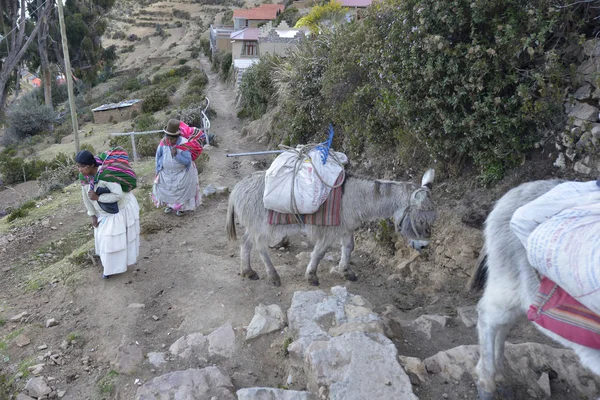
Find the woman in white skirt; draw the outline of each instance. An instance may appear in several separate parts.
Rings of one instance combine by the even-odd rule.
[[[197,168],[194,161],[202,151],[202,147],[197,140],[189,140],[181,135],[180,121],[172,118],[164,129],[165,137],[161,140],[156,153],[156,175],[153,186],[152,199],[157,207],[165,206],[164,212],[169,213],[175,209],[177,216],[183,216],[185,211],[193,211],[201,204]]]
[[[100,256],[103,267],[103,278],[107,279],[112,275],[127,272],[127,267],[137,262],[140,242],[139,207],[137,200],[131,191],[136,185],[135,173],[129,166],[126,153],[121,149],[114,149],[98,158],[88,151],[82,151],[77,154],[76,161],[82,184],[83,201],[89,216],[91,216],[94,229],[95,246],[96,254]]]

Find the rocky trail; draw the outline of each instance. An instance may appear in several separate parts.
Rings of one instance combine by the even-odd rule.
[[[0,399],[142,399],[242,399],[246,400],[359,399],[477,399],[472,372],[478,357],[475,304],[479,296],[464,289],[481,244],[480,231],[464,224],[458,216],[461,202],[444,202],[431,248],[419,255],[398,239],[395,256],[382,250],[370,226],[358,232],[351,264],[359,279],[351,283],[327,272],[339,261],[339,249],[331,249],[319,268],[320,288],[307,284],[304,274],[312,246],[301,235],[269,251],[283,283],[279,288],[269,283],[258,255],[252,254],[252,265],[262,278],[254,282],[239,276],[239,243],[228,242],[225,230],[227,190],[205,197],[197,211],[181,218],[158,211],[144,213],[140,261],[126,273],[102,281],[100,267],[89,257],[73,258],[71,251],[62,250],[68,241],[83,246],[91,237],[91,229],[81,201],[79,187],[75,185],[45,201],[50,209],[30,224],[16,226],[0,235]],[[580,367],[574,354],[555,345],[529,325],[520,326],[508,337],[507,364],[516,399],[590,399],[600,395],[600,379]],[[236,117],[234,89],[211,71],[208,59],[201,57],[198,64],[209,76],[207,95],[216,114],[210,126],[219,143],[204,150],[210,157],[200,176],[201,187],[232,188],[243,176],[266,167],[273,157],[227,158],[226,153],[265,150],[254,136],[242,136],[243,121]],[[36,285],[35,274],[66,259],[72,264],[69,276],[56,273],[48,283]],[[146,185],[152,180],[152,170],[139,177]],[[447,189],[439,188],[440,199],[451,197]]]

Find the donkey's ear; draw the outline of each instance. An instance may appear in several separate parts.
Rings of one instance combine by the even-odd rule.
[[[435,175],[435,170],[433,169],[428,169],[423,176],[422,181],[422,186],[425,186],[431,189],[432,188]]]

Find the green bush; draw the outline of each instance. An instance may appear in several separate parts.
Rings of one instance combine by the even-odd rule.
[[[18,140],[45,132],[49,131],[50,126],[54,123],[57,114],[49,107],[41,103],[35,92],[25,95],[8,110],[6,117],[7,126],[9,127],[7,134]]]
[[[288,57],[270,73],[277,96],[280,112],[271,128],[287,143],[309,142],[331,122],[335,123],[338,146],[359,154],[365,143],[398,152],[410,144],[429,162],[434,160],[458,170],[466,165],[474,165],[485,182],[500,178],[505,170],[521,162],[525,153],[561,120],[564,91],[574,84],[568,70],[570,60],[563,57],[562,49],[579,42],[594,31],[594,11],[589,5],[556,7],[551,0],[452,0],[445,2],[434,0],[383,0],[369,8],[361,22],[346,24],[299,45],[299,50]],[[246,109],[247,114],[260,116],[265,104],[263,97],[254,113]],[[212,62],[215,70],[223,65],[222,56]]]
[[[175,8],[173,8],[172,11],[173,16],[176,18],[188,19],[188,21],[191,17],[190,13],[187,11],[180,10]]]
[[[137,77],[126,78],[120,85],[121,90],[123,90],[129,92],[133,92],[141,89],[142,88],[142,84],[140,81]]]
[[[200,46],[201,49],[204,55],[208,57],[211,52],[210,46],[210,42],[209,40],[205,38],[201,38],[199,42]]]
[[[272,79],[273,69],[275,65],[280,63],[280,57],[267,55],[262,57],[259,63],[255,64],[244,72],[240,86],[240,90],[242,98],[241,106],[243,111],[238,112],[238,117],[247,116],[253,119],[259,119],[267,110],[269,103],[273,97],[275,92]]]
[[[139,157],[154,157],[156,153],[156,150],[160,141],[163,136],[160,132],[155,134],[137,135],[135,136],[136,150]],[[118,136],[110,138],[109,145],[111,147],[120,146],[127,151],[132,161],[134,156],[130,136]]]
[[[0,158],[0,174],[3,178],[5,184],[9,184],[22,183],[28,181],[37,179],[44,170],[49,167],[49,163],[39,160],[26,161],[19,157],[11,157],[3,155]]]
[[[9,222],[11,222],[19,218],[22,218],[28,215],[30,209],[35,208],[36,203],[32,200],[30,200],[22,205],[18,208],[14,210],[8,215],[7,220]]]
[[[154,130],[158,129],[158,121],[150,114],[142,114],[134,119],[134,122],[136,131],[141,131]]]
[[[199,71],[201,72],[194,74],[188,83],[187,94],[194,94],[203,93],[204,89],[208,83],[208,77],[204,71]]]
[[[227,52],[225,53],[224,53],[221,59],[220,70],[220,76],[223,81],[225,81],[229,79],[229,74],[231,69],[232,63],[232,54],[231,52]]]
[[[167,93],[163,90],[154,90],[143,100],[142,107],[142,111],[145,113],[152,113],[160,110],[166,107],[169,103],[169,99]]]

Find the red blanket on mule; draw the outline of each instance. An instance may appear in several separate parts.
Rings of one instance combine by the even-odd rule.
[[[290,224],[296,224],[301,223],[309,225],[328,226],[339,226],[341,223],[341,214],[340,210],[341,206],[342,190],[342,186],[332,189],[327,199],[314,214],[302,214],[300,215],[279,213],[269,209],[268,218],[269,225]],[[340,174],[335,183],[334,186],[340,185],[344,178],[344,174]]]
[[[530,320],[566,339],[584,346],[596,349],[600,349],[600,316],[595,314],[572,297],[565,291],[548,278],[543,277],[539,290],[534,302],[530,307],[527,314]]]

